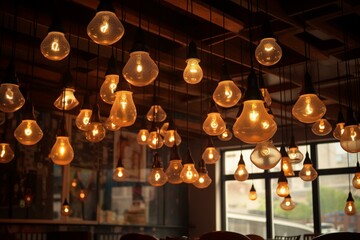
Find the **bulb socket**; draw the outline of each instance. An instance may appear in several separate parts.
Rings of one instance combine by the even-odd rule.
[[[92,109],[92,107],[90,103],[89,94],[86,92],[84,95],[83,105],[82,105],[81,109]]]
[[[291,195],[289,193],[285,198],[291,199]]]
[[[240,158],[238,162],[238,166],[239,165],[241,164],[245,166],[245,163],[243,158],[243,154],[241,152]]]
[[[23,119],[26,120],[35,120],[34,109],[34,107],[30,99],[27,99],[25,102],[24,111],[23,109],[24,113]]]
[[[312,162],[309,156],[309,154],[310,153],[306,152],[305,158],[303,164],[303,165],[307,164],[311,164],[312,166]]]
[[[352,194],[353,193],[349,192],[348,197],[346,201],[349,202],[349,201],[354,202],[354,200],[352,196]]]
[[[357,160],[356,168],[355,166],[355,171],[353,172],[357,173],[360,173],[360,165],[358,161]]]
[[[62,119],[61,119],[58,127],[56,136],[68,136],[68,135],[65,125],[65,118],[63,115]]]
[[[124,168],[123,161],[122,162],[122,157],[121,153],[120,153],[117,163],[117,168],[121,168],[120,167]]]
[[[3,79],[1,83],[15,84],[17,85],[19,84],[19,80],[16,73],[15,68],[13,61],[11,61],[7,67],[6,70],[5,78]]]
[[[101,123],[100,118],[100,109],[98,104],[94,104],[93,107],[93,112],[91,116],[91,122],[97,122]]]
[[[306,70],[304,77],[302,88],[299,94],[301,95],[308,94],[317,94],[312,82],[312,80],[310,75]]]
[[[220,81],[227,80],[231,80],[231,77],[228,70],[228,65],[225,61],[222,65],[221,77]]]
[[[70,69],[69,69],[65,72],[64,72],[61,78],[61,82],[62,82],[64,88],[74,88],[73,79]]]
[[[208,172],[207,170],[205,161],[202,159],[199,161],[198,172],[198,173],[202,173],[207,174]]]
[[[287,152],[285,148],[285,146],[283,143],[280,148],[280,151],[282,158],[288,157],[287,158],[289,157]]]
[[[291,136],[290,145],[289,143],[289,148],[298,148],[298,147],[295,142],[295,138],[293,134]]]
[[[288,181],[285,175],[284,174],[283,170],[281,170],[280,173],[278,180],[278,183],[283,182],[289,183],[288,182]]]
[[[213,147],[214,148],[215,147],[213,141],[211,137],[209,135],[206,147],[207,148]]]
[[[112,0],[100,0],[100,2],[96,10],[97,12],[106,11],[114,12],[115,14],[115,10],[112,4]]]
[[[337,123],[345,123],[345,119],[343,114],[341,110],[339,110],[338,114]]]
[[[64,33],[64,30],[62,25],[62,21],[60,15],[57,13],[55,13],[52,19],[52,22],[48,30],[48,32],[60,32]]]
[[[144,33],[142,29],[140,28],[139,28],[136,33],[133,46],[131,50],[131,52],[139,51],[148,52],[149,52],[148,46],[147,46],[145,42]]]
[[[351,107],[348,107],[347,110],[347,118],[345,124],[345,126],[356,125],[357,125],[357,122],[354,115],[353,111]]]
[[[153,157],[153,161],[152,166],[153,170],[155,168],[162,168],[161,160],[159,155],[156,151]]]
[[[256,192],[254,185],[253,183],[250,189],[250,192]]]
[[[193,41],[191,41],[188,46],[188,52],[187,59],[194,58],[199,59],[197,52],[197,47],[195,42]]]
[[[270,21],[268,17],[267,16],[264,22],[263,21],[262,30],[262,34],[261,32],[262,39],[267,38],[275,38],[272,30],[271,27]]]
[[[67,200],[67,198],[65,198],[63,202],[63,206],[69,206],[69,204]]]
[[[194,164],[193,158],[192,158],[191,154],[190,149],[189,150],[188,148],[187,155],[183,161],[183,165],[186,164]]]
[[[176,144],[175,143],[171,149],[170,156],[170,160],[169,158],[170,162],[172,160],[181,160],[180,154],[179,153],[178,148]]]
[[[119,71],[117,67],[116,60],[113,54],[112,54],[108,61],[107,69],[105,75],[105,76],[110,75],[119,75]]]
[[[259,84],[254,69],[252,68],[248,77],[247,86],[245,93],[244,101],[253,100],[260,100],[264,101],[262,94],[259,88]]]

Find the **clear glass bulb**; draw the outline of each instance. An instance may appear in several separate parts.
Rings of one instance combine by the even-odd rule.
[[[90,38],[96,43],[102,45],[111,45],[119,41],[124,34],[125,30],[124,27],[114,12],[110,11],[100,11],[96,13],[96,14],[90,22],[87,27],[87,33]]]
[[[249,175],[247,170],[245,164],[238,164],[238,166],[234,174],[234,178],[238,181],[243,181],[247,180]]]
[[[66,165],[70,163],[73,160],[74,156],[74,152],[69,140],[69,137],[65,136],[58,136],[57,135],[55,144],[54,144],[50,153],[49,156],[52,160],[54,164],[61,165]]]
[[[176,145],[180,145],[181,141],[181,137],[180,136],[176,130],[167,130],[164,136],[164,142],[167,147],[172,147],[175,143],[176,141]]]
[[[279,62],[282,56],[282,50],[280,46],[277,43],[275,38],[263,38],[260,42],[255,51],[255,56],[258,62],[263,65],[266,66],[271,66]]]
[[[206,147],[202,155],[202,159],[204,160],[206,164],[214,164],[219,160],[220,160],[221,155],[220,154],[215,147],[209,146],[211,147]]]
[[[222,134],[218,135],[218,139],[222,141],[227,141],[231,140],[231,139],[233,135],[231,131],[227,128]]]
[[[149,137],[149,131],[146,129],[140,129],[137,135],[137,143],[141,145],[147,145],[148,135]]]
[[[354,175],[354,176],[352,180],[352,184],[354,188],[359,189],[360,189],[360,172],[356,172]]]
[[[350,215],[355,215],[356,213],[356,208],[354,200],[352,196],[351,192],[349,192],[348,197],[346,201],[345,209],[344,210],[346,214],[352,216]]]
[[[149,174],[147,179],[150,185],[157,187],[163,186],[168,180],[168,178],[166,174],[164,173],[163,168],[152,168],[150,174]]]
[[[285,197],[283,201],[281,202],[280,206],[283,210],[288,211],[289,211],[295,208],[296,205],[295,204],[292,200],[290,196],[286,196],[288,197]]]
[[[102,123],[98,122],[91,122],[89,128],[89,130],[85,132],[85,136],[88,141],[94,143],[102,141],[105,138],[106,134],[106,130]]]
[[[123,127],[127,127],[132,125],[135,123],[137,116],[137,112],[136,107],[133,100],[132,92],[128,91],[117,91],[115,101],[110,111],[110,113],[109,117],[112,123],[118,126]]]
[[[327,119],[323,118],[319,119],[321,120],[316,121],[313,125],[311,129],[314,134],[320,136],[324,136],[328,134],[332,131],[332,127],[330,123],[329,123]]]
[[[288,153],[288,154],[290,161],[291,164],[295,164],[299,163],[304,159],[304,155],[302,154],[298,148],[299,147],[290,147],[287,153]]]
[[[160,134],[163,136],[165,136],[166,132],[169,127],[169,122],[164,122],[160,129]]]
[[[202,80],[203,76],[203,71],[199,64],[200,60],[201,59],[195,58],[190,58],[185,61],[187,64],[187,65],[184,70],[183,75],[184,80],[189,84],[196,84],[200,82]]]
[[[4,163],[3,164],[10,162],[14,157],[15,156],[13,150],[11,148],[9,143],[5,143],[4,142],[0,143],[0,163]]]
[[[169,164],[165,172],[168,177],[168,182],[172,184],[179,184],[183,182],[183,181],[180,176],[181,172],[183,169],[183,167],[181,159],[174,159],[176,160],[171,160],[170,159]]]
[[[148,137],[147,144],[149,148],[154,149],[158,149],[162,147],[163,145],[163,141],[162,137],[159,132],[158,130],[154,130],[156,131],[151,131]]]
[[[344,131],[340,138],[340,144],[342,148],[346,151],[350,153],[355,153],[360,152],[360,128],[356,125],[349,125],[344,128]]]
[[[340,140],[340,138],[343,133],[345,129],[345,123],[337,123],[335,128],[333,132],[333,135],[335,139]]]
[[[104,123],[104,126],[107,130],[112,131],[116,131],[120,130],[121,126],[116,125],[112,122],[110,118],[107,118]]]
[[[285,176],[294,176],[295,174],[293,170],[292,165],[290,161],[290,158],[287,156],[283,156],[281,159],[281,167],[283,171]]]
[[[121,182],[126,180],[127,176],[127,175],[126,171],[124,167],[116,167],[113,172],[112,177],[113,180],[117,182]]]
[[[252,152],[250,156],[250,159],[253,164],[257,167],[264,170],[268,170],[276,166],[280,160],[281,158],[281,154],[278,149],[274,146],[272,140],[268,140],[268,141],[257,143],[256,146]]]
[[[84,131],[88,131],[90,125],[90,121],[92,113],[92,109],[81,109],[75,120],[75,123],[78,129]]]
[[[79,193],[79,195],[80,201],[84,201],[87,197],[87,192],[86,194],[85,190],[81,189]]]
[[[312,164],[304,164],[303,167],[299,173],[299,177],[304,181],[312,181],[316,179],[318,175],[317,171],[314,169]]]
[[[160,105],[152,105],[148,112],[146,116],[147,120],[151,122],[163,122],[166,118],[167,117],[166,113]]]
[[[24,105],[25,101],[25,100],[19,88],[19,85],[15,84],[6,83],[2,83],[0,86],[0,110],[7,113],[14,112],[18,110]]]
[[[152,83],[156,78],[159,72],[158,66],[155,63],[151,58],[148,52],[142,51],[135,51],[130,53],[130,57],[123,69],[122,73],[124,77],[130,84],[134,86],[141,87],[146,86]]]
[[[65,37],[64,33],[56,31],[52,31],[47,34],[47,35],[43,40],[40,45],[40,49],[43,56],[48,59],[54,61],[59,61],[67,57],[70,52],[70,47],[69,43]]]
[[[260,88],[260,90],[264,99],[264,100],[268,107],[269,106],[270,106],[272,102],[272,100],[267,88]]]
[[[14,134],[14,135],[18,142],[24,145],[33,145],[37,143],[42,139],[43,135],[43,133],[41,129],[35,120],[29,119],[31,120],[22,120],[21,124],[15,129]]]
[[[74,94],[75,93],[75,89],[71,88],[65,88],[61,93],[61,95],[55,100],[54,105],[54,106],[60,110],[70,110],[76,107],[79,103]],[[65,98],[64,96],[65,93]]]
[[[119,82],[119,75],[115,74],[110,74],[105,76],[105,79],[100,88],[100,96],[101,98],[105,103],[112,104],[114,103],[116,97],[115,93],[117,86]]]
[[[257,195],[256,188],[255,190],[253,183],[252,186],[250,190],[248,195],[249,199],[253,201],[257,199]]]
[[[199,172],[199,176],[198,180],[193,183],[193,184],[196,188],[203,189],[208,187],[212,182],[212,180],[208,174],[207,171],[205,172]]]
[[[285,197],[289,195],[290,194],[290,190],[287,182],[278,182],[278,186],[277,187],[276,192],[279,197]]]
[[[253,144],[266,141],[273,137],[277,129],[277,124],[273,119],[267,112],[264,106],[263,101],[259,100],[249,100],[244,102],[244,107],[241,114],[237,119],[233,127],[233,132],[236,137],[242,141],[246,143]]]
[[[322,101],[320,100],[316,94],[302,94],[296,102],[292,109],[292,113],[294,117],[298,120],[303,123],[313,123],[322,118],[326,112],[326,107]]]
[[[194,165],[194,163],[185,163],[181,172],[180,176],[184,183],[193,183],[199,179],[199,175]]]
[[[207,118],[205,120],[203,124],[203,129],[205,132],[207,134],[211,136],[216,136],[222,134],[226,129],[226,125],[219,112],[212,112],[207,114]]]
[[[63,216],[69,216],[71,214],[71,210],[70,206],[65,198],[63,205],[62,203],[61,214]]]
[[[213,99],[215,103],[222,107],[228,108],[232,107],[236,105],[240,99],[242,94],[240,90],[232,80],[221,80],[223,81],[219,81],[217,86],[214,92],[213,93]]]
[[[74,177],[71,182],[71,187],[76,188],[78,184],[78,181],[76,177]]]

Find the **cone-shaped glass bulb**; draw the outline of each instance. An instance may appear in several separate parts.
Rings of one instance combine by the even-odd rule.
[[[176,145],[180,145],[181,141],[181,137],[180,136],[177,132],[176,130],[167,130],[164,136],[164,142],[167,147],[172,147],[175,143],[176,141]]]
[[[299,163],[303,160],[304,156],[303,155],[298,148],[299,147],[290,147],[287,153],[288,153],[288,154],[290,161],[291,164],[295,164]]]
[[[92,113],[92,109],[81,109],[75,120],[75,123],[78,129],[84,131],[88,131],[90,125],[90,121]]]
[[[222,141],[227,141],[231,140],[231,139],[233,135],[231,131],[227,128],[222,134],[218,135],[218,139]]]
[[[301,122],[306,123],[313,123],[322,118],[323,116],[326,112],[326,108],[324,104],[318,97],[316,94],[304,94],[299,97],[299,98],[295,104],[292,109],[292,113],[295,118]]]
[[[14,134],[14,135],[18,142],[19,142],[24,145],[33,145],[40,141],[43,137],[43,133],[41,129],[37,123],[36,120],[30,119],[26,120],[22,120],[21,124],[15,129]]]
[[[74,94],[75,90],[74,88],[65,88],[61,93],[61,95],[55,100],[54,105],[54,106],[60,110],[63,110],[65,107],[64,111],[65,110],[70,110],[76,107],[79,103]]]
[[[345,211],[346,214],[352,216],[350,215],[355,215],[356,213],[356,209],[354,200],[352,196],[351,192],[349,192],[345,207],[344,211]]]
[[[53,146],[49,156],[52,160],[54,164],[61,165],[66,165],[70,163],[73,160],[74,156],[74,152],[72,147],[69,141],[69,137],[65,136],[58,136],[57,135],[55,144]]]
[[[203,124],[203,129],[205,132],[207,134],[211,136],[216,136],[222,134],[226,129],[226,125],[219,112],[212,112],[207,114],[207,118],[205,120]]]
[[[221,156],[220,154],[214,146],[207,146],[202,155],[202,159],[204,160],[206,164],[214,164],[219,160]]]
[[[121,127],[125,127],[133,125],[136,120],[137,116],[137,111],[133,100],[132,93],[133,92],[127,91],[117,91],[115,101],[110,111],[110,113],[109,117],[112,123],[116,125]]]
[[[255,56],[258,62],[263,65],[266,66],[271,66],[275,64],[281,59],[282,55],[282,50],[281,48],[277,43],[275,38],[263,38],[260,42],[255,51]]]
[[[168,167],[165,172],[168,177],[168,182],[172,184],[178,184],[183,182],[180,176],[181,172],[183,168],[182,161],[181,159],[177,159],[173,160],[170,160]]]
[[[146,129],[140,129],[137,135],[137,143],[141,145],[147,145],[148,135],[149,137],[149,131]]]
[[[327,119],[323,118],[319,119],[321,120],[316,121],[313,125],[311,129],[314,134],[320,136],[324,136],[328,134],[332,131],[332,127],[330,123],[329,123]]]
[[[120,130],[121,126],[116,125],[112,122],[110,118],[107,118],[104,123],[104,126],[107,130],[112,131],[116,131]]]
[[[345,123],[343,122],[341,123],[337,123],[335,128],[333,132],[334,139],[335,138],[339,140],[345,129]]]
[[[59,61],[67,57],[70,52],[70,47],[69,43],[65,37],[64,33],[56,31],[52,31],[47,34],[47,35],[43,40],[40,45],[40,49],[42,54],[46,58],[53,61]]]
[[[307,151],[306,156],[303,165],[303,167],[299,173],[299,177],[304,181],[312,181],[316,179],[318,175],[317,171],[314,169],[310,158],[308,153]]]
[[[114,12],[110,11],[98,11],[90,22],[87,27],[87,33],[90,38],[96,43],[102,45],[111,45],[115,43],[120,40],[124,33],[124,27]]]
[[[1,144],[0,142],[0,163],[4,163],[3,164],[10,162],[14,157],[15,156],[13,151],[10,146],[9,143],[2,142]]]
[[[256,146],[250,156],[250,159],[255,166],[259,168],[264,170],[268,170],[276,166],[280,160],[281,159],[281,155],[279,151],[273,144],[272,139],[267,141],[256,144]]]
[[[203,76],[203,72],[201,66],[199,65],[200,59],[196,58],[190,58],[186,60],[187,65],[184,70],[183,75],[184,80],[189,84],[196,84],[200,82],[202,80]]]
[[[257,199],[257,193],[255,188],[253,184],[252,185],[252,186],[250,190],[248,195],[249,199],[253,201]]]
[[[344,128],[344,131],[340,138],[340,144],[343,149],[348,152],[353,153],[360,152],[360,128],[356,125],[349,125]]]
[[[213,93],[213,99],[218,106],[229,108],[234,106],[237,104],[241,97],[241,92],[240,90],[232,80],[221,80],[220,82],[219,80],[217,87]]]
[[[98,122],[91,122],[89,128],[89,130],[85,132],[85,136],[88,141],[93,143],[102,141],[105,137],[106,133],[106,130],[102,123]]]
[[[25,101],[25,100],[22,94],[19,89],[19,85],[15,84],[7,83],[2,83],[0,86],[0,109],[1,111],[9,113],[10,112],[14,112],[18,110],[24,105]]]
[[[100,96],[101,98],[105,103],[112,104],[114,103],[116,97],[115,93],[117,86],[119,82],[119,75],[115,74],[110,74],[105,76],[105,79],[100,88]]]
[[[115,168],[112,175],[112,179],[117,182],[121,182],[126,180],[127,176],[125,168],[123,166],[119,166]]]
[[[267,112],[265,108],[262,100],[248,100],[244,102],[244,106],[243,110],[241,114],[237,119],[233,127],[233,132],[236,137],[245,143],[254,144],[266,141],[270,139],[275,133],[277,129],[276,123],[273,119]]]
[[[147,120],[151,122],[163,122],[166,118],[167,117],[166,113],[160,105],[152,105],[146,116]]]
[[[288,197],[287,195],[281,203],[280,206],[283,210],[288,211],[289,211],[295,208],[296,205],[295,204],[292,200],[290,195],[288,195]]]
[[[151,149],[158,149],[162,147],[163,145],[163,139],[158,130],[156,129],[150,132],[148,137],[147,144]]]
[[[71,209],[69,204],[66,198],[65,199],[62,205],[61,211],[61,215],[65,216],[69,216],[71,213]]]
[[[151,84],[156,78],[159,72],[159,70],[157,66],[150,56],[148,52],[142,51],[135,51],[130,53],[130,57],[123,69],[122,73],[124,77],[130,84],[134,86],[141,87]]]

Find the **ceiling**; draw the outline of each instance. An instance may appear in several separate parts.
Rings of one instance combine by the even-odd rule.
[[[270,0],[266,5],[266,0],[192,0],[132,0],[112,1],[115,9],[125,28],[125,33],[122,39],[113,46],[99,46],[90,40],[86,33],[86,27],[94,15],[99,0],[68,0],[58,1],[56,9],[61,14],[64,30],[72,48],[70,56],[59,62],[50,61],[41,55],[39,45],[46,34],[52,19],[54,1],[38,0],[0,1],[0,23],[1,29],[0,78],[4,77],[5,70],[14,52],[16,70],[20,80],[22,92],[30,92],[36,109],[54,109],[53,102],[60,94],[62,85],[61,76],[69,66],[74,77],[77,98],[82,102],[84,92],[91,92],[91,103],[99,102],[102,116],[107,117],[111,106],[101,101],[97,94],[100,86],[103,82],[108,60],[113,49],[121,67],[128,58],[141,14],[141,26],[145,33],[145,38],[150,50],[150,55],[158,64],[160,73],[155,83],[157,98],[168,114],[174,116],[176,126],[182,136],[201,137],[201,124],[205,119],[212,93],[215,89],[220,76],[221,66],[225,59],[228,64],[231,77],[244,91],[251,64],[258,71],[260,67],[256,61],[253,53],[261,37],[261,26],[268,15],[272,29],[283,51],[283,56],[279,63],[271,67],[261,67],[261,71],[272,99],[271,107],[279,128],[289,128],[291,124],[291,106],[296,101],[304,75],[305,57],[305,38],[307,43],[308,68],[316,88],[327,107],[326,116],[331,123],[336,122],[339,105],[339,91],[345,115],[345,107],[351,99],[355,108],[360,106],[355,96],[360,93],[358,58],[360,54],[360,33],[357,29],[360,25],[360,2],[355,0],[310,0],[302,1]],[[186,65],[187,43],[193,39],[197,44],[205,79],[199,84],[187,85],[182,78],[182,72]],[[153,100],[154,84],[142,88],[132,87],[139,120],[131,129],[138,129],[143,115],[148,111]],[[230,127],[234,122],[241,103],[230,109],[218,108]],[[294,119],[295,130],[303,129],[303,125]],[[77,115],[80,106],[70,112]],[[350,69],[345,71],[347,61]],[[316,137],[310,133],[309,139]],[[347,44],[345,49],[344,38]]]

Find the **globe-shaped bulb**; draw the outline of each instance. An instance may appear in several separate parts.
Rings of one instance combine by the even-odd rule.
[[[42,139],[43,135],[43,133],[41,129],[35,120],[22,120],[21,124],[15,129],[14,134],[14,135],[18,142],[24,145],[33,145],[37,143]]]
[[[279,62],[282,56],[282,50],[280,46],[277,43],[275,38],[265,38],[260,41],[260,42],[255,51],[255,56],[258,62],[263,65],[266,66],[271,66]]]
[[[92,113],[92,109],[81,109],[75,120],[75,123],[78,129],[82,131],[88,131],[90,125],[90,121]]]
[[[337,123],[335,128],[333,132],[333,135],[335,139],[340,140],[340,138],[343,133],[345,129],[345,123]]]
[[[288,197],[285,197],[283,201],[281,202],[280,206],[283,210],[288,211],[289,211],[295,208],[296,205],[295,204],[292,200],[290,196],[286,196]]]
[[[25,101],[25,100],[22,94],[19,89],[19,85],[15,84],[6,83],[2,83],[0,86],[0,110],[7,113],[14,112],[18,110],[24,105]]]
[[[43,56],[48,59],[54,61],[59,61],[67,57],[70,52],[70,47],[69,43],[65,37],[64,33],[56,31],[52,31],[47,34],[47,35],[43,40],[40,45],[40,50]]]
[[[119,75],[115,74],[110,74],[105,76],[105,79],[100,88],[100,96],[101,98],[105,103],[112,104],[114,103],[116,97],[115,93],[117,86],[119,82]]]
[[[234,106],[237,104],[241,97],[241,92],[240,90],[232,80],[223,80],[219,82],[218,83],[217,87],[213,93],[213,99],[215,103],[222,107],[229,108]]]
[[[165,111],[164,110],[161,106],[162,105],[152,105],[148,112],[146,116],[147,120],[151,122],[163,122],[165,120],[167,116]]]
[[[172,184],[179,184],[183,182],[182,178],[180,176],[181,172],[183,169],[182,161],[179,159],[174,159],[176,160],[171,160],[170,159],[169,164],[165,172],[168,177],[168,182]]]
[[[276,192],[279,197],[285,197],[290,194],[290,190],[287,182],[278,182],[278,186],[277,187]]]
[[[328,134],[332,131],[332,127],[330,123],[329,123],[327,119],[323,118],[319,119],[321,120],[316,121],[313,125],[311,129],[314,134],[320,136],[324,136]]]
[[[121,126],[115,125],[111,120],[111,118],[107,118],[104,123],[105,124],[103,124],[106,129],[110,131],[116,131],[120,130]]]
[[[10,162],[14,157],[15,156],[13,151],[10,146],[9,143],[5,143],[4,142],[0,143],[0,163],[4,163],[3,164]]]
[[[109,117],[111,121],[111,122],[117,126],[123,127],[127,127],[132,125],[135,123],[137,116],[137,112],[136,107],[133,100],[132,93],[133,92],[127,91],[117,91],[115,101],[110,111],[110,113]]]
[[[218,135],[218,139],[222,141],[227,141],[231,140],[233,135],[231,131],[227,128],[222,134]]]
[[[205,172],[199,172],[199,176],[198,180],[193,183],[193,185],[197,188],[202,189],[206,188],[211,184],[212,180],[208,174],[207,171]]]
[[[272,140],[268,140],[268,141],[257,143],[256,146],[252,152],[250,156],[250,159],[253,164],[257,167],[264,170],[268,170],[276,166],[280,160],[281,158],[281,154],[278,149],[274,146]]]
[[[150,185],[151,184],[153,186],[159,187],[164,185],[168,180],[168,178],[166,174],[164,173],[163,168],[152,168],[152,169],[147,179]]]
[[[340,138],[340,144],[342,148],[346,151],[350,153],[355,153],[360,152],[360,128],[356,125],[349,125],[344,128],[344,131]]]
[[[70,163],[73,160],[74,156],[74,152],[72,147],[69,141],[69,137],[65,136],[58,136],[57,135],[55,144],[54,144],[50,153],[49,156],[52,160],[54,164],[61,165],[66,165]]]
[[[312,164],[304,164],[303,167],[299,173],[299,177],[304,181],[313,181],[317,178],[318,174],[316,170],[314,169]]]
[[[61,93],[61,95],[55,100],[54,105],[57,109],[62,110],[70,110],[76,107],[79,103],[74,94],[75,93],[75,89],[73,88],[65,88]]]
[[[150,56],[148,52],[142,51],[135,51],[130,53],[130,57],[123,69],[122,73],[124,77],[130,84],[134,86],[141,87],[151,84],[156,78],[159,72],[159,70],[157,66]]]
[[[238,164],[238,166],[234,174],[234,178],[238,181],[243,181],[247,180],[249,175],[247,170],[245,164]]]
[[[216,136],[222,134],[226,129],[226,125],[219,112],[212,112],[207,114],[207,117],[203,123],[203,129],[205,132],[207,134],[211,136]]]
[[[195,84],[199,83],[202,79],[203,77],[203,73],[202,69],[199,64],[200,60],[201,59],[195,58],[190,58],[186,60],[187,65],[184,70],[183,75],[184,80],[189,84]]]
[[[148,135],[149,137],[149,131],[146,129],[140,129],[137,135],[137,143],[141,145],[147,145]]]
[[[126,171],[124,167],[116,167],[113,172],[112,177],[113,180],[117,182],[121,182],[126,180],[127,176],[127,175]]]
[[[207,164],[214,164],[219,160],[221,156],[220,154],[215,147],[211,146],[207,147],[206,148],[202,154],[202,158],[205,162]]]
[[[124,27],[114,12],[108,11],[99,11],[90,22],[87,27],[87,33],[90,38],[96,43],[102,45],[111,45],[115,43],[120,40],[124,33]]]
[[[152,149],[158,149],[162,147],[163,145],[163,139],[158,130],[154,130],[156,131],[151,131],[149,134],[147,142],[148,147]]]
[[[294,117],[298,120],[303,123],[313,123],[317,121],[323,117],[326,112],[326,107],[322,101],[320,100],[316,94],[304,94],[299,97],[299,98],[295,104],[292,109],[292,113]]]
[[[91,122],[89,128],[89,130],[85,132],[85,136],[87,141],[95,143],[98,142],[102,141],[105,137],[106,133],[106,130],[102,123],[98,122]]]
[[[181,141],[181,137],[180,136],[176,130],[167,130],[164,136],[164,142],[167,147],[173,147],[176,142],[176,145],[180,145]]]
[[[184,163],[183,170],[181,172],[180,176],[184,183],[192,183],[196,182],[199,178],[199,174],[196,169],[193,163],[186,163],[185,165]]]

